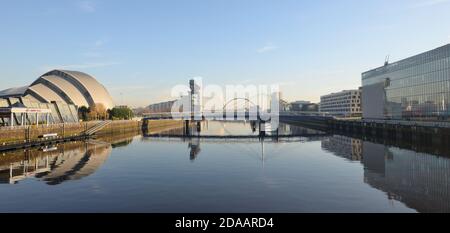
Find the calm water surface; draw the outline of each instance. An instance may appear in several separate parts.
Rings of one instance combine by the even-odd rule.
[[[315,131],[282,124],[280,134],[304,135],[299,137],[260,140],[256,138],[243,139],[179,138],[127,136],[64,144],[53,148],[11,152],[0,155],[0,212],[245,212],[450,212],[450,159],[340,136],[318,135]],[[254,135],[251,123],[210,122],[201,126],[203,135]]]

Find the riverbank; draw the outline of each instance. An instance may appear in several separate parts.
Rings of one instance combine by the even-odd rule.
[[[54,143],[59,143],[69,141],[80,140],[88,138],[91,136],[85,134],[86,131],[94,127],[100,123],[99,121],[93,121],[89,122],[85,122],[65,124],[58,124],[46,126],[44,125],[37,126],[17,127],[12,128],[8,127],[4,127],[0,128],[0,151],[1,151],[25,148]],[[112,121],[96,133],[96,136],[99,136],[111,134],[121,134],[129,132],[140,132],[142,125],[141,121]]]
[[[331,134],[347,136],[372,141],[383,144],[401,147],[406,149],[417,150],[417,148],[424,152],[432,154],[449,155],[448,151],[450,151],[449,145],[450,139],[450,122],[392,121],[394,120],[377,121],[345,119],[313,118],[309,119],[305,118],[298,119],[288,118],[286,119],[281,119],[281,122],[320,130]]]
[[[143,121],[142,126],[143,132],[148,135],[161,133],[162,132],[170,130],[183,129],[184,125],[184,121],[178,120],[170,120],[164,119],[166,120],[147,120]]]

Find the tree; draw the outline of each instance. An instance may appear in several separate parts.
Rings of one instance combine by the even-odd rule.
[[[83,106],[78,109],[78,113],[79,119],[81,119],[83,121],[88,121],[89,119],[89,109],[87,107]]]
[[[133,118],[134,115],[132,110],[130,108],[126,107],[115,107],[109,111],[110,119],[115,120],[128,120],[132,118]]]
[[[106,120],[108,117],[108,112],[102,103],[97,103],[89,108],[89,114],[88,112],[89,120]]]
[[[108,119],[108,112],[104,105],[102,104],[97,104],[99,103],[95,104],[99,118],[99,119],[104,120]]]

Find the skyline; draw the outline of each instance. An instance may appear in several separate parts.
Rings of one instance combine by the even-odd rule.
[[[49,70],[56,68],[82,71],[95,76],[109,91],[118,105],[125,104],[135,107],[142,107],[156,102],[170,99],[170,89],[177,84],[184,84],[193,77],[203,77],[206,84],[280,84],[283,95],[288,101],[305,100],[318,102],[321,95],[348,89],[355,89],[361,86],[361,73],[383,65],[386,56],[390,55],[391,61],[397,61],[450,43],[450,29],[441,27],[440,22],[449,22],[450,0],[389,1],[385,0],[358,1],[354,0],[305,2],[301,1],[285,1],[283,6],[276,1],[188,1],[134,1],[125,7],[118,1],[95,0],[89,1],[59,1],[45,0],[38,3],[20,0],[4,3],[4,9],[9,9],[0,15],[0,20],[10,23],[0,25],[0,30],[5,37],[0,37],[1,64],[0,76],[2,80],[0,90],[27,85]]]

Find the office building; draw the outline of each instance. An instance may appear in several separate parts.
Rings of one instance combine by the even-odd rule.
[[[450,44],[391,64],[386,62],[384,66],[368,71],[362,74],[363,94],[363,117],[366,119],[384,119],[407,120],[425,121],[432,120],[449,120],[450,112],[450,106],[449,102],[450,94]]]
[[[333,116],[340,117],[357,117],[362,115],[361,106],[361,89],[358,90],[345,90],[338,93],[334,93],[327,95],[321,97],[320,112],[329,114]]]

